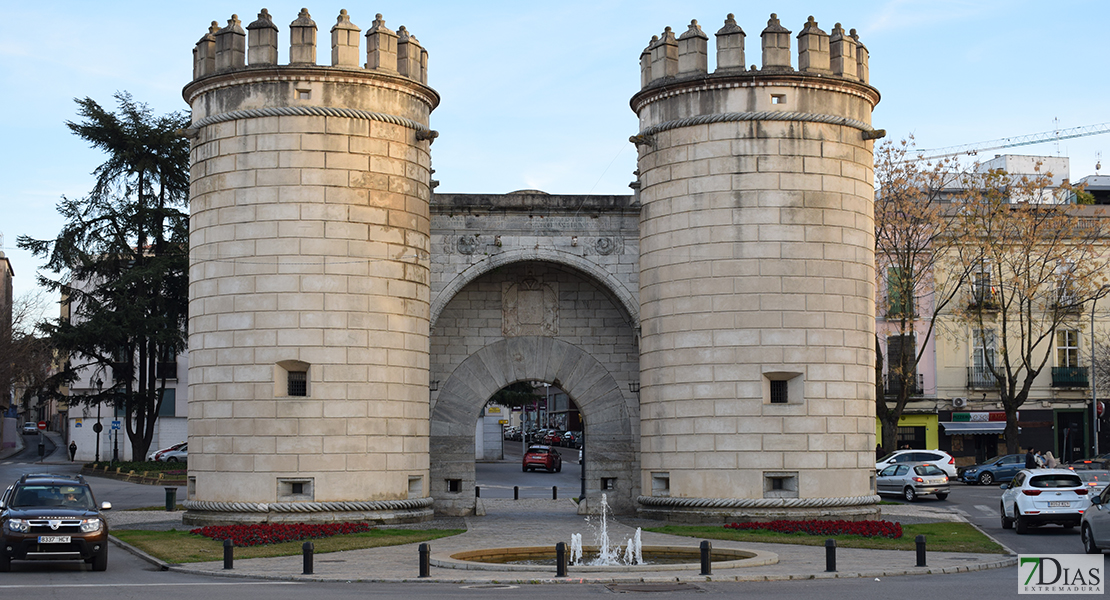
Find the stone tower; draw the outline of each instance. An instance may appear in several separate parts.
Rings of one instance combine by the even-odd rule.
[[[638,156],[641,213],[641,514],[656,518],[696,520],[714,516],[760,518],[830,515],[853,518],[876,513],[877,496],[873,496],[874,382],[873,139],[882,136],[869,123],[880,93],[868,84],[868,53],[855,34],[836,25],[830,36],[811,17],[798,35],[798,68],[792,67],[791,34],[773,14],[762,34],[762,67],[745,67],[745,33],[730,14],[716,36],[716,69],[708,73],[708,38],[695,21],[677,38],[669,27],[641,53],[641,89],[630,102],[639,119]]]
[[[289,24],[288,64],[278,65],[279,30],[265,9],[244,30],[235,14],[222,29],[215,22],[194,48],[194,77],[182,93],[192,109],[192,161],[189,340],[190,364],[188,523],[330,520],[408,521],[430,518],[428,431],[429,274],[430,116],[440,96],[427,85],[427,53],[404,26],[392,32],[379,13],[366,33],[366,53],[359,52],[361,33],[343,9],[332,29],[330,66],[317,65],[317,26],[305,9]]]

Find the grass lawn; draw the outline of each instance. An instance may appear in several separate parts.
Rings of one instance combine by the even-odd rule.
[[[1007,554],[1005,550],[967,523],[955,523],[942,522],[936,523],[902,525],[903,537],[895,539],[849,535],[832,536],[839,548],[855,548],[916,551],[915,537],[924,534],[928,551],[937,551]],[[823,546],[828,536],[815,536],[803,533],[786,534],[764,530],[737,530],[716,526],[665,526],[644,529],[645,531],[709,539],[716,539],[749,542],[778,543]]]
[[[155,557],[172,564],[223,560],[223,542],[185,531],[116,530],[110,534]],[[416,543],[459,534],[466,530],[459,529],[408,530],[388,529],[310,540],[314,543],[314,553],[323,553]],[[234,557],[238,559],[301,555],[304,540],[270,545],[234,548]]]

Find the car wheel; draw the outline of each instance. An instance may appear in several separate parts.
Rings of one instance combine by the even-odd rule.
[[[993,483],[994,479],[993,475],[989,472],[985,472],[980,474],[978,478],[978,482],[983,485],[990,485]]]
[[[93,557],[92,566],[92,571],[106,571],[108,560],[108,554],[107,547]]]
[[[915,490],[911,487],[906,487],[903,492],[903,496],[907,502],[913,502],[916,498],[916,494]]]
[[[555,471],[556,473],[561,472],[561,463],[560,463],[556,466]]]
[[[1001,518],[1001,525],[1003,529],[1013,529],[1014,525],[1013,519],[1006,516],[1005,511],[1003,506],[1000,506]]]
[[[938,500],[944,500],[950,495],[947,493],[939,493],[935,495]]]
[[[178,462],[178,459],[175,457],[170,457],[166,459],[166,462]]]
[[[522,466],[522,472],[526,472],[528,471],[528,467],[526,466]]]
[[[1081,539],[1084,549],[1087,554],[1100,554],[1101,552],[1100,548],[1098,548],[1093,539],[1093,534],[1089,525],[1083,525],[1081,532]]]
[[[1028,533],[1029,529],[1028,521],[1020,514],[1016,506],[1014,508],[1015,529],[1017,534],[1022,535]]]

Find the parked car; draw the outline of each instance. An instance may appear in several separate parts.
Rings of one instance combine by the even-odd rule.
[[[166,453],[180,449],[186,445],[186,442],[183,442],[172,445],[172,446],[151,452],[147,457],[147,461],[156,462],[161,461],[161,457]]]
[[[1090,505],[1090,494],[1088,488],[1074,471],[1066,469],[1022,469],[1014,476],[1011,483],[1001,485],[1003,492],[1000,503],[1001,523],[1004,529],[1015,528],[1018,534],[1026,534],[1030,527],[1048,524],[1058,524],[1070,529],[1080,524],[1084,512]]]
[[[1002,456],[997,456],[982,463],[960,469],[959,479],[968,484],[975,484],[990,485],[996,482],[1010,481],[1016,474],[1024,468],[1026,454],[1011,454]]]
[[[957,474],[954,457],[946,452],[938,450],[914,450],[899,450],[889,454],[877,462],[875,466],[877,472],[881,472],[886,468],[895,464],[933,464],[942,470],[950,478],[955,478]]]
[[[0,496],[0,572],[10,572],[12,560],[84,560],[95,571],[104,571],[107,565],[108,551],[108,523],[100,513],[112,507],[107,501],[98,505],[89,486],[81,475],[73,476],[54,474],[25,474]]]
[[[1091,554],[1101,553],[1102,549],[1110,548],[1110,487],[1104,487],[1098,495],[1092,495],[1090,500],[1091,506],[1085,510],[1081,519],[1081,525],[1080,538],[1086,553]]]
[[[530,446],[524,456],[522,462],[522,471],[530,471],[536,468],[541,467],[549,471],[560,472],[562,464],[561,456],[555,449],[548,446]]]
[[[945,500],[950,494],[949,478],[945,472],[937,466],[932,464],[913,465],[905,464],[895,464],[886,468],[879,473],[876,479],[877,492],[881,494],[902,496],[907,502],[912,502],[922,495],[935,495],[938,500]]]
[[[187,444],[182,444],[179,448],[162,453],[157,459],[158,462],[187,462]]]
[[[25,435],[31,434],[35,434],[39,432],[37,425],[38,424],[34,422],[28,421],[23,424],[22,429],[22,434]]]

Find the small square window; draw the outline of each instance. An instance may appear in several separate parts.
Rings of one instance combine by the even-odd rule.
[[[786,104],[786,94],[771,94],[771,104],[776,105],[782,104]]]
[[[307,100],[311,99],[311,90],[299,89],[297,92],[297,99]]]
[[[287,393],[288,396],[298,396],[303,397],[307,396],[307,372],[301,371],[289,371],[287,380],[288,384]]]
[[[601,490],[612,490],[616,489],[616,478],[606,477],[608,478],[601,478]]]
[[[788,403],[788,380],[770,380],[770,403]]]
[[[461,479],[446,479],[447,487],[447,491],[450,493],[457,493],[461,492]]]
[[[277,478],[277,500],[280,502],[302,502],[314,500],[314,480],[311,478]]]
[[[652,496],[662,497],[666,497],[670,495],[670,488],[669,473],[651,473],[652,491]]]

